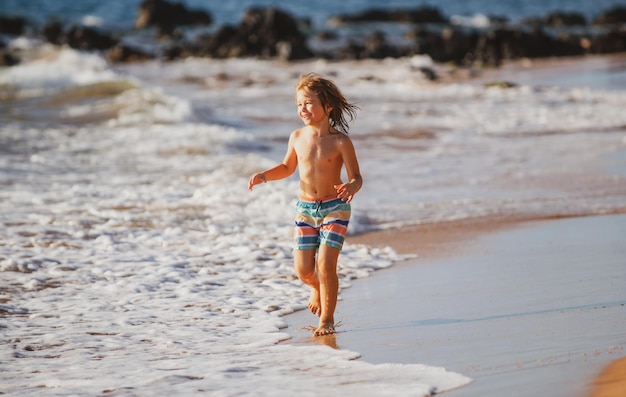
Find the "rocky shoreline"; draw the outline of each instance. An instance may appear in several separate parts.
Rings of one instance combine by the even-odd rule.
[[[314,58],[334,60],[348,60],[394,58],[416,55],[428,55],[437,63],[450,63],[460,66],[498,66],[504,61],[517,59],[616,53],[626,51],[626,7],[617,6],[599,14],[589,22],[582,14],[567,12],[555,12],[545,16],[527,19],[515,24],[502,17],[490,16],[483,26],[470,28],[459,25],[433,7],[391,10],[373,9],[350,15],[337,15],[329,21],[332,27],[316,32],[310,21],[299,19],[278,8],[249,8],[237,26],[225,25],[191,38],[183,32],[191,26],[207,27],[213,23],[213,16],[207,11],[190,9],[179,3],[171,3],[164,0],[145,0],[139,5],[133,31],[151,30],[156,44],[149,49],[128,42],[115,33],[88,26],[64,26],[60,21],[50,20],[42,27],[31,29],[28,34],[41,41],[61,46],[66,45],[79,50],[102,52],[110,62],[132,62],[154,59],[172,60],[189,57],[229,58],[234,57],[273,59],[291,61]],[[18,16],[0,16],[0,35],[5,38],[18,37],[27,34],[28,20]],[[0,36],[0,66],[11,66],[19,63],[23,56],[20,49],[13,48]],[[376,27],[379,24],[403,24],[408,27],[400,43],[390,39],[389,35]],[[355,25],[372,27],[358,36],[342,37],[339,31]],[[313,48],[310,42],[324,43],[323,50]]]

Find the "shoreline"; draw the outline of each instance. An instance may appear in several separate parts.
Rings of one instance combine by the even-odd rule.
[[[586,285],[578,278],[611,277],[609,272],[617,272],[614,258],[606,261],[606,249],[619,250],[619,237],[609,231],[614,227],[626,230],[626,214],[571,217],[545,217],[541,219],[486,219],[415,226],[407,229],[372,232],[347,238],[349,243],[391,247],[404,254],[418,254],[416,258],[397,263],[389,269],[382,270],[340,292],[337,317],[343,324],[334,337],[314,338],[300,328],[308,321],[314,321],[310,313],[304,311],[285,316],[291,339],[283,342],[296,345],[322,344],[358,352],[362,360],[372,363],[420,363],[439,366],[475,379],[473,383],[450,393],[454,396],[511,395],[506,391],[526,383],[532,385],[522,395],[559,386],[559,382],[567,384],[562,395],[555,391],[554,396],[586,396],[601,378],[594,380],[604,367],[617,363],[626,352],[614,324],[598,331],[591,328],[624,311],[624,302],[619,302],[614,292],[598,292],[603,280]],[[580,256],[599,263],[582,267],[576,275],[568,274],[570,263],[580,261]],[[508,274],[500,269],[506,261],[528,265],[528,271],[515,264]],[[558,337],[559,332],[571,332],[576,335]],[[581,291],[574,293],[572,287],[574,282],[583,284],[575,286]],[[570,240],[580,242],[580,247],[571,246]],[[599,230],[610,233],[603,239]],[[535,277],[539,268],[545,274]]]

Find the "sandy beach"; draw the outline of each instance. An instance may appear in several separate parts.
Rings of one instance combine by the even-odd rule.
[[[614,392],[626,375],[617,366],[608,377],[611,381],[594,380],[606,366],[626,355],[626,280],[624,270],[626,254],[626,215],[613,215],[528,221],[487,222],[481,221],[418,227],[392,232],[380,232],[351,237],[350,242],[388,245],[403,253],[418,255],[389,269],[377,272],[367,279],[354,281],[350,288],[342,290],[335,320],[342,322],[335,337],[313,338],[302,326],[316,323],[311,314],[303,311],[286,317],[292,339],[286,342],[297,345],[323,343],[342,349],[359,352],[363,361],[374,363],[422,363],[439,366],[474,378],[474,383],[449,393],[456,397],[549,395],[575,397],[608,395],[600,387],[607,387]]]

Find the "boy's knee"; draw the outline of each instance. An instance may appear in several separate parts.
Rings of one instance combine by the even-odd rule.
[[[304,281],[316,276],[315,273],[315,265],[310,265],[302,263],[296,263],[294,267],[295,267],[295,272],[299,279],[303,280]]]
[[[325,277],[329,275],[332,275],[336,274],[337,268],[337,262],[332,260],[319,260],[317,266],[317,271],[319,276],[321,277]]]
[[[315,272],[308,269],[303,269],[296,267],[296,274],[300,280],[304,280],[302,281],[309,279],[315,275]]]

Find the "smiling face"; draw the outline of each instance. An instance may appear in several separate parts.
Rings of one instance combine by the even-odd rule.
[[[329,111],[332,109],[325,109],[320,100],[317,94],[307,89],[302,89],[297,91],[296,96],[296,101],[299,117],[301,118],[305,125],[319,126],[323,123],[327,123],[329,118]]]

